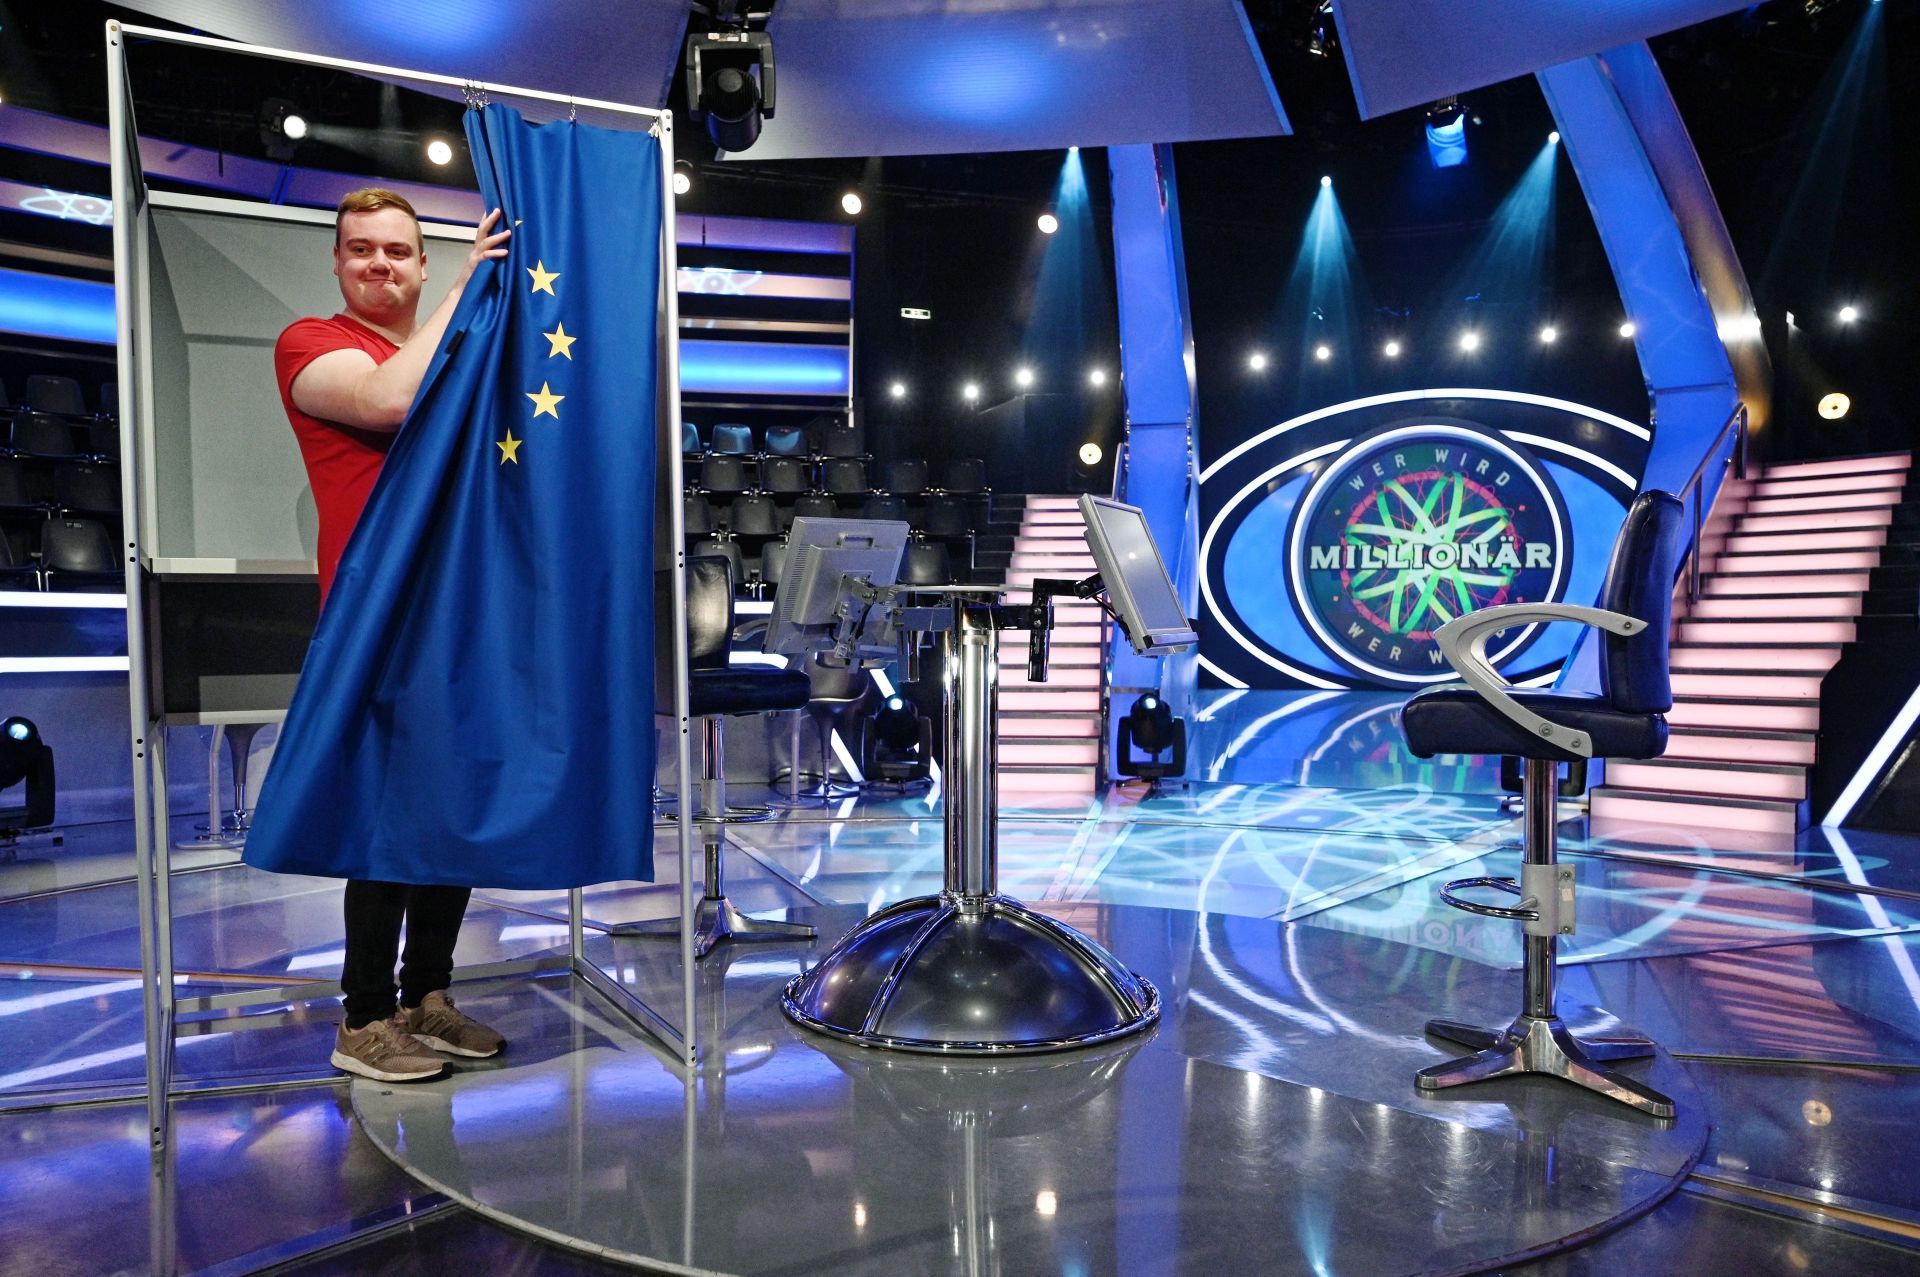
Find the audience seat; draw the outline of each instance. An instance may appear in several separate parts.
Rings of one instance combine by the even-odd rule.
[[[727,456],[751,456],[755,451],[752,428],[743,424],[724,423],[714,425],[711,435],[711,447],[714,454]]]
[[[683,498],[683,532],[688,539],[713,534],[719,530],[719,524],[712,507],[705,497],[698,494],[688,493]]]
[[[73,427],[63,418],[39,411],[29,411],[16,415],[13,419],[8,443],[12,451],[25,455],[64,460],[77,459],[84,455],[78,447]]]
[[[912,459],[889,461],[884,468],[881,489],[894,496],[911,497],[922,495],[927,490],[928,466],[924,460]]]
[[[867,469],[864,462],[856,459],[839,458],[824,461],[821,468],[821,491],[832,496],[849,496],[866,497],[872,490],[867,477]]]
[[[0,590],[30,591],[38,589],[38,572],[30,561],[16,561],[16,552],[12,539],[0,533]]]
[[[802,428],[790,426],[768,427],[765,436],[765,452],[771,456],[784,457],[806,457],[810,452],[805,432]]]
[[[949,462],[946,468],[944,492],[962,495],[972,495],[987,492],[985,460],[977,458],[956,458]]]
[[[0,515],[11,515],[45,517],[52,499],[50,480],[44,466],[36,466],[18,457],[0,454]]]
[[[731,496],[751,491],[752,486],[748,478],[746,462],[737,455],[710,454],[704,458],[700,468],[699,487],[709,494]]]
[[[813,474],[811,465],[804,459],[786,456],[776,456],[762,462],[760,469],[760,486],[762,491],[778,495],[794,495],[809,492],[813,487]]]
[[[857,458],[866,456],[863,434],[858,427],[837,419],[821,430],[818,451],[822,456],[829,458]]]
[[[681,436],[681,446],[683,457],[697,457],[704,451],[697,428],[693,423],[683,421]]]
[[[125,587],[124,571],[107,528],[97,521],[53,517],[42,528],[41,565],[43,588],[50,591],[115,591]]]
[[[99,416],[107,418],[117,418],[119,411],[118,384],[116,380],[111,380],[101,383],[99,389]]]
[[[53,473],[54,507],[63,516],[111,520],[119,518],[122,497],[119,472],[116,468],[85,462],[57,463]]]
[[[907,546],[900,572],[900,582],[913,586],[929,586],[953,584],[954,580],[950,557],[945,543],[914,537]]]
[[[862,510],[861,517],[866,519],[883,520],[909,521],[909,513],[907,503],[903,498],[887,494],[876,494],[868,497]]]
[[[71,377],[41,374],[28,376],[23,397],[24,406],[32,411],[72,417],[90,416],[79,383]]]

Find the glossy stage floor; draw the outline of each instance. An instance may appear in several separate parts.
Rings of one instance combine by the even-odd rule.
[[[733,829],[729,884],[743,909],[788,911],[820,923],[818,943],[735,946],[702,967],[699,1009],[716,1048],[691,1074],[663,1061],[589,990],[560,976],[463,985],[462,1004],[511,1035],[510,1053],[426,1086],[345,1085],[324,1064],[338,1010],[330,1003],[204,1026],[180,1042],[181,1068],[199,1092],[176,1101],[176,1146],[155,1180],[145,1144],[135,927],[122,827],[88,827],[0,876],[0,1274],[594,1272],[793,1274],[1530,1273],[1920,1273],[1920,1183],[1908,1170],[1920,1122],[1920,839],[1809,833],[1795,852],[1762,856],[1589,839],[1577,816],[1563,823],[1564,858],[1580,867],[1580,930],[1564,946],[1562,1010],[1580,1028],[1628,1025],[1652,1033],[1667,1053],[1631,1068],[1680,1100],[1680,1120],[1666,1125],[1551,1080],[1524,1079],[1423,1096],[1411,1073],[1456,1051],[1420,1032],[1429,1015],[1503,1024],[1519,1007],[1519,929],[1453,912],[1436,898],[1440,878],[1514,871],[1518,828],[1487,796],[1400,784],[1374,789],[1220,781],[1144,801],[1122,790],[1088,804],[1002,809],[1002,888],[1101,938],[1162,989],[1167,1011],[1152,1034],[1087,1051],[983,1064],[843,1048],[792,1028],[776,1009],[778,987],[871,907],[938,886],[940,821],[927,798],[850,801]],[[340,963],[337,883],[267,876],[202,855],[173,884],[183,990],[334,976]],[[468,916],[462,962],[528,956],[563,942],[553,897],[482,892]],[[677,979],[672,946],[592,934],[600,963],[641,990]],[[594,890],[587,916],[600,925],[670,912],[670,885]]]

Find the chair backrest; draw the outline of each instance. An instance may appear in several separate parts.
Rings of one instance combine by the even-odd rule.
[[[790,456],[778,456],[761,463],[761,486],[764,491],[785,494],[804,493],[812,487],[811,467],[806,461]]]
[[[73,430],[63,419],[40,412],[26,412],[14,417],[11,434],[11,446],[24,453],[54,457],[78,456]]]
[[[733,501],[729,513],[729,528],[736,535],[761,537],[778,535],[780,528],[777,505],[770,496],[755,495],[738,497]]]
[[[44,467],[36,467],[18,458],[0,456],[0,507],[17,507],[38,506],[47,502],[50,496]]]
[[[953,580],[949,553],[945,543],[915,538],[908,544],[899,578],[906,584],[919,586],[926,585],[952,584]]]
[[[716,424],[711,432],[712,448],[715,453],[736,456],[751,454],[755,451],[752,428],[741,424]]]
[[[42,531],[42,566],[49,571],[108,573],[120,568],[111,538],[103,525],[92,520],[57,518],[46,521]]]
[[[826,493],[836,495],[865,495],[870,491],[864,461],[849,459],[831,459],[822,464],[822,488]]]
[[[794,501],[793,512],[796,517],[837,517],[839,513],[838,505],[831,496],[817,495],[803,495]]]
[[[79,416],[87,413],[80,384],[71,377],[41,374],[29,376],[26,383],[23,400],[25,406],[35,411]]]
[[[88,451],[94,455],[118,460],[122,454],[121,430],[117,418],[110,417],[88,424]]]
[[[869,497],[862,508],[861,517],[867,519],[905,521],[909,516],[907,502],[902,498],[890,495],[875,495]]]
[[[101,383],[99,390],[99,410],[102,415],[109,416],[117,416],[119,410],[118,389],[118,382],[112,380]]]
[[[928,478],[928,466],[924,460],[911,459],[892,461],[886,464],[882,488],[891,494],[905,496],[917,496],[925,491]]]
[[[748,487],[745,462],[737,456],[710,454],[704,460],[701,467],[700,484],[709,491],[724,494],[734,494],[746,491]]]
[[[83,463],[64,463],[56,466],[54,472],[55,502],[62,507],[75,510],[118,513],[121,503],[119,472],[115,468]]]
[[[693,423],[683,421],[681,436],[681,447],[683,456],[694,456],[700,454],[703,450],[697,427]]]
[[[760,579],[776,591],[783,576],[790,547],[789,543],[784,537],[762,545],[760,565]]]
[[[977,493],[983,491],[986,485],[986,471],[984,459],[976,458],[957,458],[948,463],[945,486],[946,491],[957,493]]]
[[[844,458],[862,456],[865,451],[863,435],[858,427],[837,419],[820,431],[819,453],[825,457]]]
[[[718,525],[711,504],[702,496],[695,494],[686,494],[683,499],[684,535],[688,537],[704,536],[716,532]]]
[[[697,551],[687,560],[687,611],[689,668],[697,670],[722,669],[728,667],[734,619],[733,606],[735,567],[729,556],[708,554]],[[671,573],[661,573],[668,585],[671,589]],[[668,610],[657,615],[671,616],[669,597]]]
[[[775,456],[799,457],[808,455],[809,450],[805,432],[802,428],[791,426],[774,426],[768,428],[765,435],[765,452]]]
[[[1666,713],[1673,705],[1669,668],[1672,596],[1688,541],[1684,505],[1670,493],[1650,489],[1638,495],[1630,506],[1615,545],[1601,593],[1599,606],[1646,622],[1645,628],[1630,636],[1601,633],[1600,691],[1614,709],[1632,713]]]
[[[730,565],[732,583],[745,580],[744,559],[738,543],[732,540],[712,535],[692,543],[688,550],[689,557],[717,557],[725,559]]]
[[[971,532],[971,517],[965,502],[955,497],[947,496],[935,498],[927,504],[921,523],[921,531],[930,536],[960,538]]]

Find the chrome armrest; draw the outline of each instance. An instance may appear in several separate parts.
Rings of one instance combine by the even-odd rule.
[[[1436,636],[1444,659],[1463,681],[1504,716],[1532,735],[1583,758],[1592,758],[1592,741],[1587,734],[1553,723],[1523,707],[1508,694],[1512,687],[1493,669],[1485,654],[1486,643],[1494,634],[1514,626],[1559,621],[1574,621],[1624,636],[1640,632],[1645,622],[1619,613],[1580,605],[1521,603],[1480,609],[1442,625]]]

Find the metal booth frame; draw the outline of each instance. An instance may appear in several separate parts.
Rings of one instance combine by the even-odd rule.
[[[694,941],[695,886],[686,630],[686,559],[680,491],[682,484],[676,225],[672,191],[673,123],[670,111],[315,55],[109,21],[106,28],[122,471],[131,753],[149,1127],[154,1150],[170,1147],[170,1099],[177,1093],[175,1042],[188,1017],[215,1015],[225,1027],[242,1008],[285,1006],[334,996],[338,983],[308,982],[191,998],[176,997],[165,732],[167,726],[272,721],[277,710],[171,715],[158,710],[152,676],[155,577],[172,569],[210,580],[295,579],[311,565],[229,559],[170,564],[157,556],[153,356],[147,324],[154,262],[149,250],[153,209],[214,209],[282,220],[310,220],[311,210],[148,191],[140,162],[127,53],[129,40],[191,46],[421,85],[432,85],[640,117],[660,143],[661,217],[658,315],[659,401],[656,422],[665,474],[655,488],[673,498],[656,515],[656,534],[671,537],[674,600],[671,618],[655,618],[670,625],[673,643],[675,750],[677,764],[681,987],[679,1027],[586,956],[583,888],[569,891],[566,952],[460,969],[461,980],[562,969],[597,991],[607,1004],[688,1068],[698,1062]],[[263,1024],[280,1023],[278,1015],[262,1015]]]

